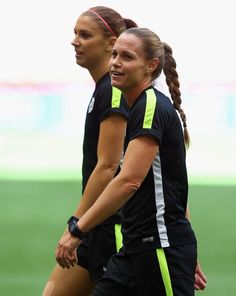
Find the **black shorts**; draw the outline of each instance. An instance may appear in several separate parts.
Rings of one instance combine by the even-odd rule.
[[[113,254],[117,253],[122,246],[122,242],[121,225],[117,224],[111,224],[107,225],[102,225],[98,226],[90,232],[89,237],[82,242],[77,249],[78,265],[82,266],[88,270],[92,281],[96,281],[102,277],[107,268],[107,264],[110,258]]]
[[[148,296],[194,296],[194,289],[195,271],[197,260],[197,247],[194,243],[190,245],[170,247],[164,249],[160,249],[133,254],[127,254],[121,249],[119,253],[111,257],[108,264],[107,270],[103,277],[99,280],[93,291],[93,296]]]

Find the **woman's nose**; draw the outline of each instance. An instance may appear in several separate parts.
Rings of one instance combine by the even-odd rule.
[[[71,41],[71,45],[73,46],[77,46],[80,45],[79,39],[76,37]]]
[[[121,64],[120,58],[117,56],[114,58],[113,59],[112,64],[115,66],[120,66]]]

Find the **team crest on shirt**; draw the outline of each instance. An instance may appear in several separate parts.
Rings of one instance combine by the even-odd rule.
[[[88,107],[88,113],[89,113],[93,110],[95,99],[96,98],[92,97]]]

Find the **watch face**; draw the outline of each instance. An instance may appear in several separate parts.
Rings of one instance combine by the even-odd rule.
[[[70,217],[70,218],[67,222],[68,224],[72,224],[70,223],[76,222],[76,224],[79,220],[77,217],[74,216]]]
[[[68,229],[71,234],[72,235],[80,239],[82,239],[86,237],[87,237],[88,233],[84,233],[78,228],[77,223],[80,220],[75,217],[71,217],[68,221]]]
[[[70,223],[69,227],[69,231],[71,232],[72,235],[74,233],[76,228],[76,224],[73,222],[74,223]]]
[[[80,239],[81,239],[82,234],[83,234],[79,229],[76,222],[74,220],[69,226],[69,230],[72,235]]]

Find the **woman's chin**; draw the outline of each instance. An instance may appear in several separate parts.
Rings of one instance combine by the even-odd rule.
[[[122,85],[118,80],[114,79],[112,79],[111,82],[112,86],[113,86],[119,89],[122,89]]]

